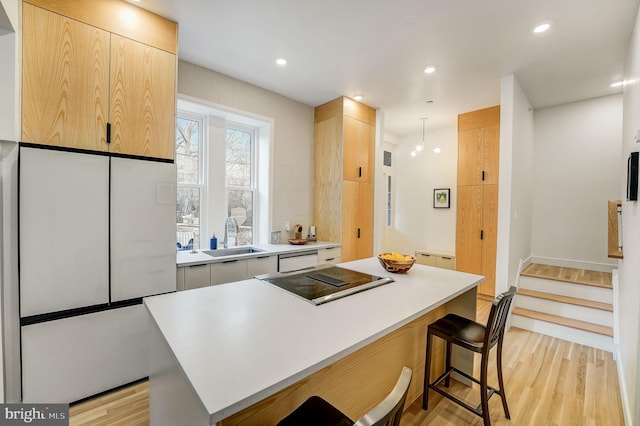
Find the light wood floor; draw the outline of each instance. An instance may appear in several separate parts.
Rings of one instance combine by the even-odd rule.
[[[610,353],[512,327],[505,336],[503,360],[506,393],[512,420],[505,419],[499,396],[492,397],[489,403],[492,425],[567,425],[610,426],[624,425],[620,399],[616,365]],[[71,407],[70,412],[70,425],[120,425],[133,426],[149,424],[148,405],[148,385],[146,381]],[[431,391],[430,410],[422,411],[420,399],[416,401],[405,411],[401,426],[433,425],[482,425],[481,419]],[[470,388],[453,381],[451,389],[460,397],[467,398],[474,405],[479,403],[479,393],[476,386]],[[491,303],[478,301],[478,321],[486,322]],[[497,382],[494,368],[490,368],[489,383],[495,386]],[[492,365],[495,365],[495,350],[492,350]]]

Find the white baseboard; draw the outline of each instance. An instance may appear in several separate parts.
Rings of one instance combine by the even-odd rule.
[[[618,375],[618,379],[620,388],[621,399],[624,421],[626,426],[633,426],[633,419],[629,397],[628,391],[626,386],[626,382],[622,379],[625,377],[621,360],[621,356],[619,351],[619,347],[620,346],[616,345],[614,355],[615,355]]]
[[[595,262],[575,260],[538,256],[530,256],[531,263],[536,263],[549,265],[562,267],[566,267],[604,272],[611,272],[618,267],[618,264],[601,263]]]

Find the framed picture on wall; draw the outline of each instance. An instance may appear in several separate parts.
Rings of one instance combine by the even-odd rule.
[[[434,189],[433,208],[450,208],[450,188],[442,188],[438,189]]]

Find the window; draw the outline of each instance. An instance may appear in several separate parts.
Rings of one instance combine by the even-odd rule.
[[[256,133],[255,129],[234,124],[228,124],[226,129],[225,172],[225,182],[227,201],[227,215],[234,217],[238,226],[237,245],[245,245],[254,243],[253,231],[254,227],[254,202],[256,194],[255,175],[255,145]]]
[[[392,179],[391,175],[388,175],[387,180],[387,210],[386,214],[387,222],[387,227],[391,227],[392,219],[392,184],[391,179]]]
[[[176,215],[178,236],[177,241],[183,249],[191,248],[189,242],[193,237],[193,247],[200,249],[209,249],[209,238],[215,233],[220,248],[224,240],[226,219],[231,216],[235,218],[238,225],[236,245],[248,245],[268,242],[271,223],[270,211],[273,123],[269,118],[256,116],[250,113],[186,99],[178,97],[176,131],[177,199]]]
[[[180,113],[177,118],[176,127],[176,151],[177,185],[176,219],[177,225],[177,248],[183,250],[200,247],[201,216],[204,193],[204,185],[202,161],[203,135],[203,118]]]

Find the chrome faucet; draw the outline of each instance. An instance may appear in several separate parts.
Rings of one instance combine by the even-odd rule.
[[[223,245],[224,248],[234,247],[237,243],[237,223],[235,219],[231,216],[226,219],[225,226],[225,231]]]

